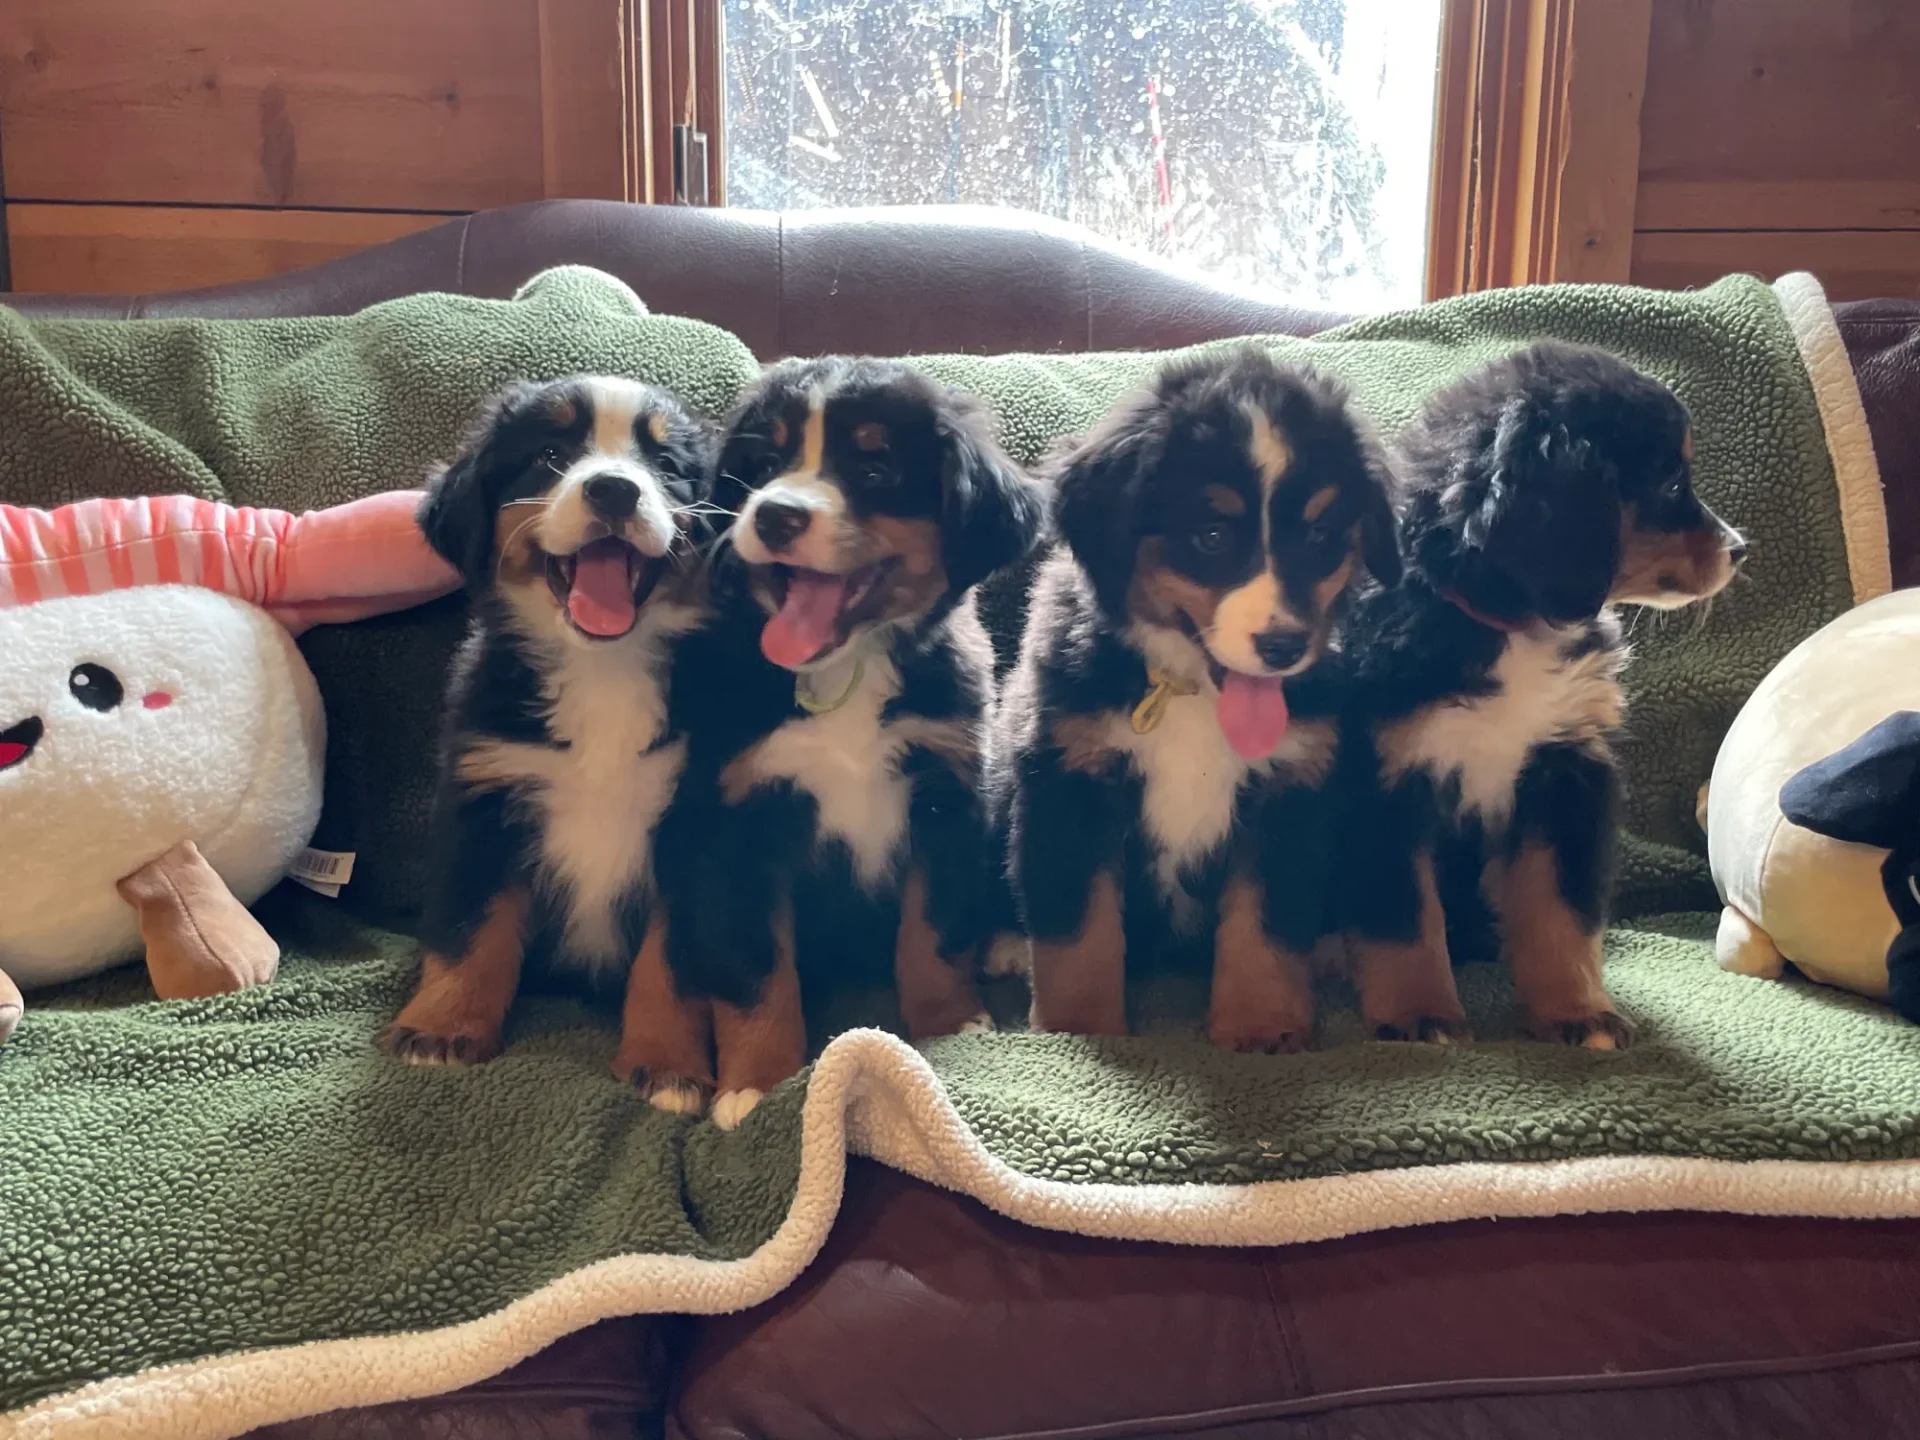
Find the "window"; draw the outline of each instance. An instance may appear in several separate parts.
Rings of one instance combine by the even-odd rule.
[[[1045,213],[1251,287],[1343,308],[1371,309],[1419,302],[1424,292],[1441,0],[724,0],[726,202],[769,209],[939,203],[1010,205]]]

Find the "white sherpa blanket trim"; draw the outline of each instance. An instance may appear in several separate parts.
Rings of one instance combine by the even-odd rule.
[[[1798,271],[1779,278],[1772,287],[1783,308],[1814,390],[1836,476],[1840,511],[1856,605],[1878,597],[1893,589],[1889,531],[1880,473],[1856,376],[1830,305],[1816,276]]]
[[[800,1174],[792,1209],[772,1238],[749,1257],[725,1262],[656,1255],[619,1256],[575,1271],[481,1319],[432,1331],[319,1342],[212,1358],[104,1381],[0,1417],[0,1435],[12,1440],[213,1440],[322,1411],[423,1397],[470,1385],[506,1369],[568,1333],[610,1317],[636,1313],[723,1313],[758,1304],[790,1285],[818,1252],[840,1206],[849,1148],[977,1200],[1013,1219],[1039,1227],[1107,1238],[1222,1246],[1275,1245],[1461,1219],[1657,1209],[1864,1218],[1920,1214],[1920,1163],[1734,1162],[1666,1157],[1607,1157],[1540,1163],[1455,1164],[1246,1185],[1083,1185],[1036,1179],[996,1160],[965,1125],[926,1059],[890,1033],[859,1029],[835,1038],[815,1065],[803,1111]]]

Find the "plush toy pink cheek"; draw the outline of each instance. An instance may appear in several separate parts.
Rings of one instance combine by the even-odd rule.
[[[145,695],[142,700],[143,707],[150,710],[163,709],[173,703],[174,695],[164,691],[154,691]]]

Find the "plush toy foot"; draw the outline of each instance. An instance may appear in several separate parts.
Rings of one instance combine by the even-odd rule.
[[[162,999],[191,999],[232,992],[273,979],[280,953],[275,941],[236,898],[191,841],[185,841],[118,882],[119,893],[136,909],[152,983]]]
[[[0,1044],[4,1044],[16,1026],[23,1012],[24,1004],[22,995],[17,986],[4,972],[0,972]]]
[[[1784,972],[1784,958],[1768,934],[1736,908],[1730,905],[1723,908],[1716,938],[1716,955],[1721,968],[1730,972],[1761,978],[1778,979]]]

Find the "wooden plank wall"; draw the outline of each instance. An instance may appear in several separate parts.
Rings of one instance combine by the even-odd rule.
[[[14,288],[132,292],[245,279],[313,263],[483,208],[558,195],[624,198],[629,186],[622,51],[623,0],[7,0],[0,7],[0,141]]]
[[[1739,270],[1774,276],[1795,269],[1813,270],[1836,299],[1894,295],[1920,298],[1920,0],[1654,0],[1641,144],[1632,275],[1638,283],[1666,287],[1695,286]]]

